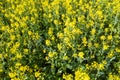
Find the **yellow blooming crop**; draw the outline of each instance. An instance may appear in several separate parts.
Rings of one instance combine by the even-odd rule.
[[[120,80],[119,76],[120,72],[120,32],[120,0],[0,0],[0,80],[103,80]]]
[[[96,30],[94,29],[93,30],[92,28],[91,33],[93,36],[96,32]]]
[[[110,47],[108,45],[104,44],[103,46],[103,50],[106,50]]]
[[[57,44],[58,51],[59,50],[63,49],[62,48],[62,45],[61,44]]]
[[[112,51],[109,53],[108,53],[107,57],[110,58],[112,58],[114,56],[114,52]]]
[[[103,18],[103,17],[102,13],[103,15],[102,11],[97,11],[96,14],[97,15],[99,19]]]
[[[52,58],[56,55],[56,52],[49,52],[48,55],[51,59]]]
[[[22,57],[22,55],[18,53],[17,55],[16,53],[16,58],[21,59]]]
[[[29,49],[28,51],[28,49],[24,49],[24,53],[27,54],[28,54]]]
[[[9,73],[10,78],[14,78],[16,75],[16,73]]]
[[[69,74],[63,74],[63,79],[68,80],[73,80],[73,75]]]
[[[98,68],[99,70],[103,70],[104,68],[104,64],[100,63],[98,66]]]
[[[0,68],[0,73],[3,72],[2,68],[1,70]]]
[[[75,70],[75,80],[90,80],[90,78],[86,72],[84,72],[80,69],[79,68],[76,72]]]
[[[84,53],[83,52],[79,52],[78,56],[81,58],[84,58]]]
[[[10,37],[12,41],[15,40],[15,35],[11,35]]]
[[[39,77],[40,76],[40,72],[35,72],[35,77]]]
[[[48,46],[52,45],[51,44],[50,40],[46,40],[46,45]]]
[[[115,75],[111,73],[109,73],[109,77],[108,80],[120,80],[120,77],[117,75]]]
[[[17,67],[21,66],[21,63],[16,63],[16,67]]]
[[[112,35],[108,35],[107,39],[110,40],[112,39]]]
[[[94,61],[91,66],[94,68],[98,68],[98,63]]]
[[[69,43],[70,41],[71,40],[67,37],[65,37],[64,40],[65,43]]]
[[[62,39],[64,35],[62,34],[64,33],[58,33],[57,36],[61,39]]]
[[[2,54],[0,54],[0,60],[2,58]]]
[[[116,48],[116,52],[120,52],[120,48]]]
[[[82,42],[84,45],[85,47],[87,43],[87,41],[86,37],[83,37]]]
[[[54,34],[53,33],[53,28],[49,28],[48,33],[50,35]]]
[[[32,35],[32,32],[30,31],[28,31],[28,35]]]
[[[101,40],[105,40],[106,38],[103,34],[100,38]]]

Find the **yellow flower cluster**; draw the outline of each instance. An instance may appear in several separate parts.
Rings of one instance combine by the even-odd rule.
[[[37,22],[36,20],[38,17],[37,9],[35,8],[36,2],[33,0],[28,0],[30,1],[24,0],[16,0],[18,1],[12,0],[8,0],[0,2],[0,6],[2,6],[0,10],[0,15],[3,15],[1,16],[0,17],[1,22],[0,25],[0,29],[2,34],[0,34],[1,38],[0,44],[1,46],[0,50],[2,50],[0,59],[0,64],[4,67],[0,68],[1,73],[0,74],[5,71],[5,73],[8,72],[9,79],[14,80],[23,80],[27,78],[25,74],[27,73],[25,72],[30,72],[34,70],[28,66],[28,65],[24,63],[25,55],[29,55],[29,51],[30,49],[29,45],[30,45],[32,39],[35,43],[40,37],[40,36],[37,30],[33,29],[33,28]],[[2,63],[1,64],[1,60],[4,61],[4,59],[8,61],[6,64],[4,63],[6,62]],[[4,68],[6,67],[2,65],[6,65],[9,67],[6,69]],[[6,79],[7,79],[6,76],[2,76]],[[1,80],[3,78],[1,77],[0,77]],[[6,73],[5,75],[7,75]]]
[[[108,80],[120,80],[120,77],[116,75],[109,73],[109,75]]]
[[[70,74],[63,74],[63,79],[68,80],[73,80],[73,76]]]
[[[75,80],[90,80],[90,78],[88,74],[85,72],[81,70],[83,69],[78,69],[75,73]]]

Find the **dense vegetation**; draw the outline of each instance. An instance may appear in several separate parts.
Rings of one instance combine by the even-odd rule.
[[[0,0],[0,80],[120,80],[120,0]]]

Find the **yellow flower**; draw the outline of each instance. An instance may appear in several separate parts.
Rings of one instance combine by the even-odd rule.
[[[38,33],[35,33],[36,39],[39,39],[40,37]]]
[[[91,69],[89,68],[91,67],[87,64],[85,65],[87,70]]]
[[[2,54],[0,54],[0,60],[2,58]]]
[[[19,27],[19,23],[17,22],[15,22],[15,26],[18,27]]]
[[[108,35],[107,39],[110,40],[112,40],[112,35]]]
[[[52,18],[52,14],[50,12],[48,16],[50,18]]]
[[[31,36],[32,34],[32,32],[30,31],[28,31],[28,35]]]
[[[49,60],[47,55],[45,58],[47,61]]]
[[[15,46],[17,49],[20,45],[20,43],[18,42],[17,43],[16,41]]]
[[[96,32],[97,31],[93,28],[91,31],[91,33],[93,36]]]
[[[78,56],[81,58],[84,58],[84,53],[83,52],[79,52]]]
[[[83,37],[82,39],[82,43],[83,43],[85,47],[87,43],[87,41],[86,37]]]
[[[94,21],[92,20],[91,19],[89,25],[92,26],[94,25]]]
[[[10,49],[11,53],[14,54],[16,53],[16,48],[14,47]]]
[[[20,68],[20,72],[21,71],[25,72],[27,70],[26,66],[20,66],[19,70]]]
[[[103,70],[104,68],[104,64],[100,63],[98,66],[98,68],[99,70]]]
[[[70,41],[71,40],[67,37],[65,37],[64,40],[65,43],[69,43]]]
[[[67,56],[63,56],[64,61],[65,60],[68,60],[70,58]]]
[[[50,58],[54,57],[55,53],[56,52],[49,52],[48,55]]]
[[[27,54],[28,54],[29,49],[28,51],[27,47],[25,50],[24,48],[24,53]]]
[[[102,10],[101,12],[100,10],[96,12],[96,14],[100,20],[103,16]]]
[[[17,67],[21,66],[21,63],[18,62],[14,65]]]
[[[58,25],[56,24],[58,24],[58,20],[54,20],[54,24]]]
[[[120,80],[120,79],[119,75],[115,75],[111,73],[109,73],[108,77],[109,75],[108,80]]]
[[[116,50],[115,48],[116,52],[120,52],[120,48],[116,48]]]
[[[41,73],[39,72],[35,72],[35,77],[39,77]]]
[[[43,53],[46,53],[46,49],[45,50],[44,48]]]
[[[2,26],[2,29],[0,30],[5,31],[6,30],[6,26]]]
[[[108,61],[104,60],[101,62],[105,65],[108,63],[106,62]]]
[[[113,51],[110,51],[112,52],[108,53],[107,57],[110,58],[112,58],[114,55]]]
[[[20,66],[20,70],[23,71],[24,71],[24,67],[22,66]]]
[[[103,46],[103,50],[107,50],[109,46],[104,44]]]
[[[94,68],[98,68],[98,63],[95,61],[94,61],[91,66]]]
[[[63,79],[68,80],[73,80],[73,75],[71,74],[63,74]]]
[[[72,33],[72,34],[76,35],[80,34],[84,34],[83,33],[80,29],[76,28],[73,28]]]
[[[55,37],[53,35],[51,39],[53,42],[55,39]]]
[[[62,34],[64,33],[57,33],[57,36],[61,39],[62,39],[64,35]]]
[[[46,40],[46,45],[48,46],[52,45],[51,44],[50,40]]]
[[[75,71],[75,80],[90,80],[90,78],[88,74],[81,69],[77,69],[79,70]]]
[[[49,28],[48,33],[50,35],[54,34],[53,33],[53,28]]]
[[[11,35],[10,38],[12,41],[15,40],[15,35]]]
[[[0,68],[0,73],[3,72],[2,68],[1,70]]]
[[[100,38],[101,40],[105,40],[105,36],[103,34]]]
[[[14,77],[16,78],[10,79],[13,80],[19,80],[21,79]]]
[[[11,72],[7,74],[11,77],[9,78],[14,78],[16,75],[16,73],[14,73]]]
[[[18,53],[16,54],[16,58],[21,59],[22,57],[22,55]]]

